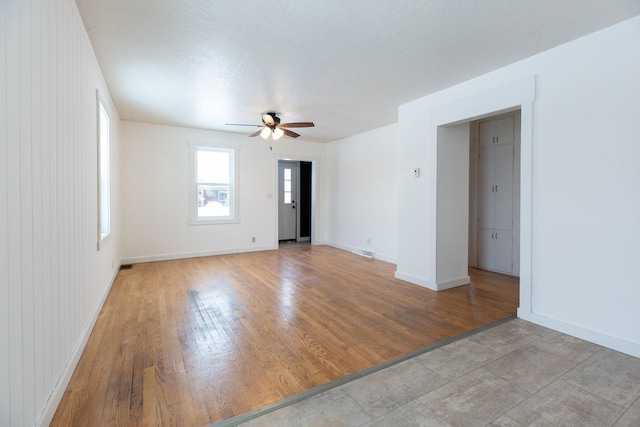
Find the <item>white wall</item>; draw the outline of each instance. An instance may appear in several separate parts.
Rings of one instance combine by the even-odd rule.
[[[113,107],[75,4],[72,0],[29,1],[25,0],[0,1],[0,191],[0,426],[19,426],[48,424],[70,378],[118,267],[119,259],[118,127],[119,117]],[[111,118],[112,166],[112,237],[101,251],[97,252],[97,169],[96,88],[102,92]]]
[[[318,209],[322,211],[324,204],[324,158],[325,144],[296,140],[266,141],[259,137],[250,138],[246,135],[131,122],[121,122],[122,143],[121,162],[123,186],[123,262],[137,262],[205,255],[273,249],[277,248],[277,158],[315,161],[317,166],[318,188],[316,199]],[[240,224],[188,225],[189,156],[188,141],[199,143],[234,145],[239,147],[239,204]],[[317,244],[325,238],[321,217],[316,225]],[[271,142],[273,152],[268,148]]]
[[[468,123],[455,126],[443,126],[438,128],[437,167],[437,213],[436,248],[437,252],[435,286],[438,291],[469,283],[470,279],[468,275],[469,209],[469,175],[470,129]]]
[[[435,249],[429,243],[435,238],[435,174],[429,174],[425,180],[411,180],[404,175],[419,162],[437,170],[437,126],[444,124],[442,116],[468,120],[509,107],[509,94],[516,92],[535,76],[535,102],[522,109],[522,190],[522,235],[531,234],[522,241],[521,304],[518,312],[521,317],[640,357],[640,311],[637,307],[640,289],[636,265],[640,256],[640,177],[637,117],[640,110],[640,16],[625,22],[403,106],[398,114],[402,148],[398,232],[398,276],[422,285],[429,281],[435,267]]]
[[[328,179],[328,222],[327,241],[330,245],[348,250],[361,249],[376,251],[376,258],[391,262],[396,261],[397,235],[397,220],[398,166],[399,156],[397,148],[398,142],[398,125],[392,125],[331,143],[327,147]]]

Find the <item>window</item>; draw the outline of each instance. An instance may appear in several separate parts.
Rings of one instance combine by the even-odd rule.
[[[283,200],[284,204],[292,204],[292,176],[291,178],[292,169],[288,168],[284,168],[283,181]]]
[[[98,145],[98,207],[98,248],[99,250],[110,234],[110,146],[109,123],[109,117],[98,95],[97,96],[97,108],[98,112],[97,123]]]
[[[237,176],[238,148],[229,148],[213,147],[190,144],[191,169],[189,223],[190,225],[203,224],[230,223],[239,222],[237,203]]]

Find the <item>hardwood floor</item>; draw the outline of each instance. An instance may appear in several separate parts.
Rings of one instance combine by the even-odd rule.
[[[270,251],[138,264],[131,269],[120,271],[53,420],[51,426],[176,425],[202,426],[263,406],[434,343],[515,314],[518,303],[518,278],[471,269],[472,284],[445,291],[435,292],[394,278],[395,265],[361,257],[328,246],[306,246]]]

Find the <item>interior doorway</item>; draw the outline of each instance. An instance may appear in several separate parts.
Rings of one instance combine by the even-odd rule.
[[[515,158],[520,158],[521,149],[514,147],[515,134],[520,139],[520,125],[515,126],[515,118],[520,116],[520,108],[511,108],[437,127],[436,208],[436,232],[435,247],[436,254],[435,289],[442,290],[470,283],[469,267],[478,267],[519,277],[521,240],[519,231],[521,194],[520,181],[521,167],[515,164]],[[478,168],[483,166],[479,154],[488,155],[484,147],[494,145],[496,153],[490,152],[494,160],[488,166],[495,167],[497,163],[503,164],[502,158],[507,151],[513,163],[503,171],[497,171],[501,178],[506,175],[508,180],[497,183],[492,179],[478,178]],[[495,205],[498,189],[501,197],[506,191],[509,195],[507,206],[508,215],[501,209],[493,213],[494,219],[478,224],[486,219],[478,213],[485,207],[481,202],[488,200]],[[508,117],[512,124],[507,133],[513,136],[509,139],[501,134],[503,117]],[[480,128],[484,134],[492,135],[496,127],[499,133],[489,137],[489,144],[480,143]],[[501,263],[485,264],[486,258],[494,258],[502,260],[504,255],[506,268]],[[489,244],[495,244],[498,237],[500,243],[509,242],[502,247],[494,247],[484,251]],[[483,200],[487,192],[494,196]],[[487,189],[482,189],[480,184],[487,184]],[[502,222],[508,222],[509,226],[505,226]]]
[[[527,76],[496,87],[489,87],[472,95],[443,104],[433,108],[430,113],[433,121],[429,128],[437,143],[431,145],[432,155],[429,160],[433,179],[429,185],[429,208],[436,221],[431,222],[431,234],[437,238],[430,240],[428,261],[437,268],[431,268],[424,285],[438,291],[463,284],[455,281],[456,277],[468,274],[469,264],[469,183],[469,122],[520,110],[520,162],[519,185],[520,189],[519,272],[519,298],[518,317],[529,320],[533,317],[532,302],[532,256],[533,244],[532,221],[533,201],[532,194],[534,107],[536,96],[536,76]],[[458,188],[466,197],[457,199],[458,203],[446,203],[451,192],[440,191],[440,172],[450,170],[453,166],[457,175],[463,175],[467,184]],[[441,130],[444,136],[451,136],[454,140],[466,141],[466,153],[464,161],[456,157],[454,162],[441,161],[440,148],[448,146],[447,141],[441,139]],[[460,239],[452,242],[445,230],[441,231],[441,222],[443,218],[449,220],[444,226],[454,223],[454,230],[464,230],[464,240]],[[447,266],[454,265],[440,275],[441,262]],[[396,273],[396,277],[414,277],[410,274]],[[458,219],[457,215],[459,211],[465,212]],[[451,182],[455,176],[444,180]],[[448,205],[441,209],[442,202]],[[466,131],[466,139],[461,138]]]
[[[313,163],[308,161],[288,160],[278,160],[278,242],[311,242],[312,236],[313,177]]]

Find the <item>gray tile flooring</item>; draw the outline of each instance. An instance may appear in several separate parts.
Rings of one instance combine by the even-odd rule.
[[[513,319],[378,370],[345,382],[337,382],[317,393],[311,392],[303,400],[297,399],[230,419],[214,425],[251,427],[260,426],[507,426],[640,426],[640,359],[617,352],[519,319]]]

